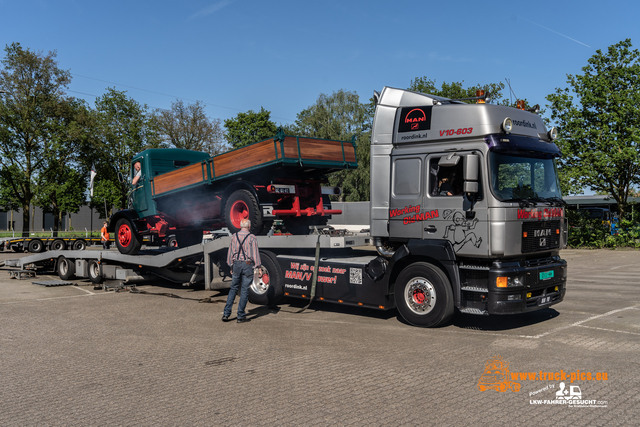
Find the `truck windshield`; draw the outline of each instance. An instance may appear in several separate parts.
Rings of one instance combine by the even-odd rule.
[[[495,152],[490,152],[491,182],[492,190],[497,199],[504,201],[517,200],[550,201],[561,199],[561,195],[554,158],[537,158],[502,154]]]

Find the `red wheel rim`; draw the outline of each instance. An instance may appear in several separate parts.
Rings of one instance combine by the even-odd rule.
[[[417,304],[424,304],[426,298],[425,293],[421,290],[417,289],[419,290],[414,290],[413,295],[414,302]]]
[[[118,240],[119,242],[122,247],[126,247],[131,243],[132,237],[132,233],[131,229],[128,224],[122,224],[118,230]]]
[[[249,210],[247,205],[244,201],[238,200],[232,204],[230,211],[230,220],[232,225],[236,228],[241,228],[241,220],[249,218]]]

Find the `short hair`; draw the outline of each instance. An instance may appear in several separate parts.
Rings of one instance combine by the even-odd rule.
[[[240,223],[241,228],[251,229],[251,222],[250,220],[245,218],[246,219],[242,219]]]

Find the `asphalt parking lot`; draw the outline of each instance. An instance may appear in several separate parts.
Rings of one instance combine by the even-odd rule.
[[[289,299],[277,311],[249,304],[250,323],[220,322],[226,292],[197,290],[179,287],[140,286],[146,293],[94,291],[90,281],[77,281],[75,286],[44,287],[9,277],[8,268],[0,268],[0,426],[169,425],[214,426],[295,425],[470,425],[490,423],[501,425],[637,425],[640,414],[638,387],[640,376],[640,251],[566,250],[561,253],[570,265],[565,302],[527,315],[488,317],[457,314],[452,323],[437,329],[414,328],[398,320],[396,311],[381,312],[314,302],[309,310],[297,314],[303,303]],[[508,381],[500,382],[505,391],[477,388],[492,370],[504,373],[508,362]],[[0,260],[16,257],[14,253],[0,253]],[[58,276],[40,276],[44,281]]]

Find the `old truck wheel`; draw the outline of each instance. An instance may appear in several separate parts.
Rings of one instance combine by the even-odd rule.
[[[44,244],[41,240],[35,239],[36,240],[31,240],[28,245],[28,251],[34,253],[39,253],[43,252],[45,248]]]
[[[72,250],[85,250],[87,245],[86,241],[85,241],[81,239],[80,240],[76,240],[73,244],[72,248],[74,249]]]
[[[68,280],[74,277],[75,273],[75,262],[72,260],[70,260],[63,256],[59,256],[57,264],[58,264],[58,274],[61,280]]]
[[[62,240],[54,240],[51,244],[50,249],[56,251],[61,250],[65,250],[66,246],[65,242]]]
[[[115,232],[116,236],[115,237],[117,247],[120,253],[131,255],[136,254],[140,249],[142,245],[142,238],[134,229],[130,221],[126,218],[122,218],[117,221]]]
[[[167,238],[166,243],[167,247],[175,248],[179,246],[178,243],[178,241],[175,235],[171,235],[171,236]]]
[[[452,289],[448,279],[440,269],[426,262],[417,262],[405,268],[399,275],[395,285],[395,301],[400,315],[410,324],[423,327],[434,327],[446,323],[453,316],[454,305]]]
[[[254,275],[254,279],[249,288],[249,301],[254,304],[263,305],[275,305],[281,302],[284,295],[282,279],[282,274],[275,256],[272,252],[261,251],[260,256],[262,261],[263,271],[262,278],[258,275]]]
[[[228,198],[225,204],[224,219],[229,230],[233,233],[238,232],[241,228],[240,224],[242,219],[249,219],[251,222],[251,233],[258,234],[262,229],[262,214],[258,202],[251,192],[247,190],[235,190]]]
[[[103,282],[103,278],[100,263],[96,260],[90,260],[88,263],[88,273],[90,281],[95,284],[100,284]]]

